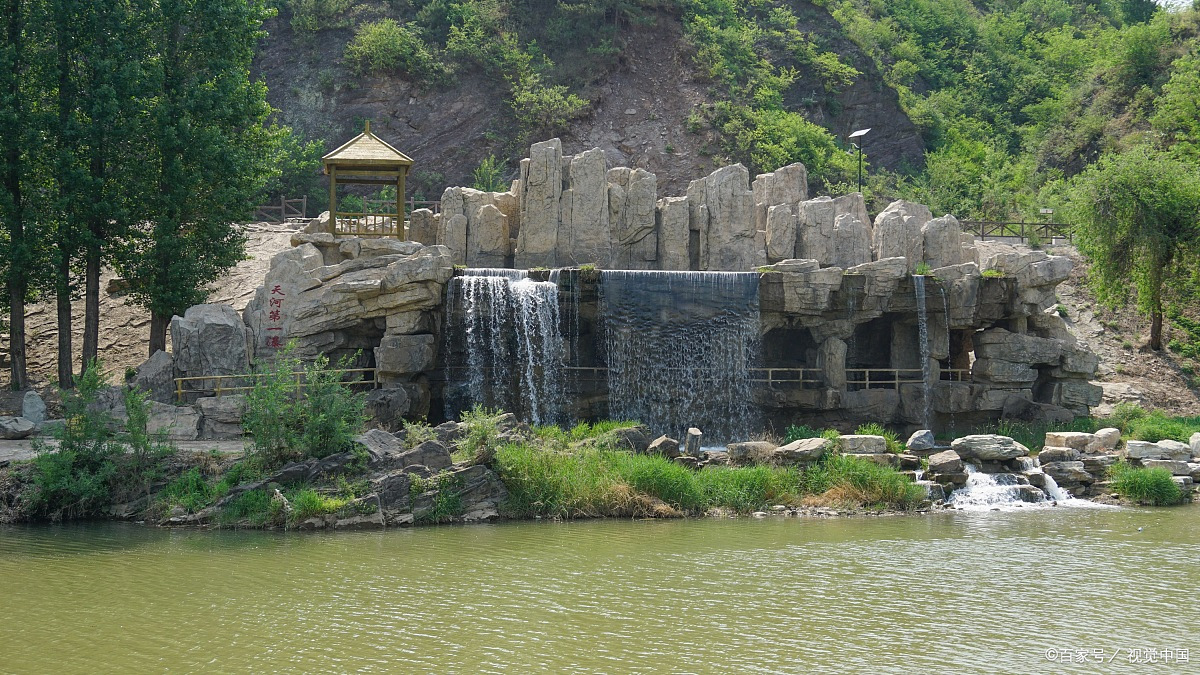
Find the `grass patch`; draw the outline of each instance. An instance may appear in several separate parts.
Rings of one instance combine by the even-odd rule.
[[[926,497],[923,489],[893,469],[859,459],[834,455],[806,470],[790,467],[709,467],[697,472],[660,456],[634,454],[601,445],[558,445],[543,442],[538,445],[510,442],[499,447],[492,463],[510,493],[504,512],[514,518],[551,517],[555,518],[672,516],[703,513],[714,507],[746,512],[777,504],[797,505],[803,503],[875,508],[913,508]]]
[[[244,522],[253,527],[260,527],[272,524],[282,524],[284,520],[284,514],[283,503],[272,499],[272,495],[265,490],[252,490],[239,494],[221,509],[217,522],[224,527],[231,527],[236,526]]]
[[[896,454],[900,454],[904,453],[906,449],[895,431],[888,429],[881,424],[877,423],[870,423],[861,425],[856,429],[855,434],[860,435],[868,435],[881,436],[885,439],[888,451]]]
[[[1157,506],[1168,506],[1182,503],[1187,497],[1174,481],[1170,472],[1163,468],[1144,468],[1134,467],[1126,462],[1121,461],[1109,468],[1109,475],[1112,481],[1112,489],[1126,499],[1142,504]]]
[[[410,495],[414,502],[427,492],[434,491],[431,508],[417,514],[414,510],[416,524],[432,524],[449,522],[462,515],[464,508],[460,491],[462,485],[460,479],[453,478],[450,473],[445,471],[426,479],[410,473]]]
[[[833,505],[860,505],[870,508],[915,508],[925,497],[924,488],[915,484],[906,476],[890,468],[859,458],[837,454],[828,456],[822,461],[801,473],[801,484],[803,491],[815,497],[812,502]]]
[[[337,513],[349,503],[350,499],[346,497],[325,495],[310,487],[306,487],[294,491],[286,496],[292,507],[292,511],[289,517],[289,521],[294,523],[303,521],[313,517]]]
[[[790,425],[785,432],[784,444],[792,443],[797,440],[812,438],[822,438],[836,442],[840,435],[835,429],[826,429],[820,430],[804,425]]]

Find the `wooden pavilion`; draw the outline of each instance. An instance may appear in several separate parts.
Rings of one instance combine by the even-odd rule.
[[[414,163],[412,159],[373,134],[367,120],[364,132],[323,157],[324,172],[329,176],[329,206],[334,233],[361,236],[388,236],[405,237],[404,224],[405,220],[404,201],[406,175]],[[337,189],[339,184],[363,184],[396,187],[395,210],[391,212],[367,213],[365,206],[362,212],[343,212],[338,210]]]

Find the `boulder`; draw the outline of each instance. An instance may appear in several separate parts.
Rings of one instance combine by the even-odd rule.
[[[828,450],[831,444],[825,438],[809,438],[797,440],[774,449],[773,456],[775,463],[784,465],[791,464],[812,462],[821,458]]]
[[[1126,459],[1137,460],[1155,459],[1164,460],[1188,461],[1192,458],[1191,448],[1185,444],[1167,439],[1154,443],[1131,440],[1127,442],[1123,455]]]
[[[221,375],[239,375],[248,373],[250,368],[247,329],[238,312],[231,305],[217,304],[202,304],[188,308],[183,317],[173,316],[170,327],[176,377],[203,377]],[[212,389],[212,383],[201,381],[183,382],[183,390]]]
[[[1192,472],[1191,467],[1187,461],[1146,459],[1141,462],[1142,466],[1146,468],[1162,468],[1167,470],[1174,476],[1190,476]]]
[[[647,450],[651,454],[659,454],[672,459],[680,456],[680,445],[678,441],[670,438],[666,435],[662,435],[650,443]]]
[[[765,239],[768,262],[773,263],[792,258],[795,248],[797,227],[795,214],[790,204],[781,204],[767,207],[765,222]]]
[[[515,254],[516,267],[525,269],[533,267],[550,267],[556,264],[557,239],[560,217],[560,202],[563,185],[562,177],[563,161],[561,141],[557,138],[531,145],[529,158],[520,163],[520,226]]]
[[[35,390],[30,390],[25,392],[22,398],[22,411],[20,416],[28,420],[38,428],[46,421],[47,409],[45,402]]]
[[[616,447],[623,449],[631,450],[636,453],[641,453],[646,451],[652,440],[649,429],[644,425],[639,424],[629,427],[621,428],[613,430],[610,434]]]
[[[0,439],[7,440],[18,440],[26,438],[30,436],[34,433],[36,426],[33,422],[23,417],[0,416]]]
[[[573,265],[591,263],[606,267],[613,257],[613,238],[609,223],[608,169],[603,149],[594,148],[563,159],[566,176],[566,186],[561,195],[561,224],[557,233],[556,251],[557,265]],[[686,221],[684,227],[684,254],[686,257]],[[685,257],[684,267],[679,269],[687,269]]]
[[[194,406],[176,406],[155,401],[149,401],[148,406],[149,418],[147,424],[147,431],[153,435],[163,433],[168,440],[178,441],[195,440],[199,438],[200,430],[201,416]]]
[[[1193,457],[1200,457],[1200,432],[1191,435],[1189,440],[1190,450]]]
[[[908,273],[914,271],[916,264],[924,259],[923,226],[932,219],[932,214],[927,206],[898,200],[893,202],[877,216],[874,222],[872,248],[876,260],[895,257],[905,258]]]
[[[701,453],[701,442],[703,434],[698,428],[693,427],[689,427],[686,433],[684,448],[685,454],[698,457]]]
[[[926,480],[921,480],[914,483],[925,489],[926,493],[926,498],[934,502],[946,500],[945,490],[941,485],[935,482]]]
[[[1037,456],[1038,463],[1080,461],[1080,452],[1074,448],[1068,447],[1045,446]]]
[[[829,262],[835,267],[848,268],[872,262],[871,243],[871,232],[869,222],[862,220],[850,213],[839,214],[834,222],[833,239],[833,257]]]
[[[130,384],[146,392],[149,399],[163,403],[173,403],[176,397],[175,376],[175,360],[170,354],[162,350],[158,350],[146,361],[139,366]]]
[[[992,434],[982,434],[980,435],[971,435],[956,439],[952,442],[951,447],[965,461],[977,460],[982,461],[1001,461],[1030,455],[1028,448],[1008,437]]]
[[[1031,485],[1017,485],[1012,488],[1017,498],[1021,501],[1027,503],[1039,503],[1046,500],[1046,494],[1040,489]]]
[[[1097,431],[1094,435],[1097,441],[1102,448],[1110,450],[1115,450],[1119,445],[1121,438],[1121,433],[1119,429],[1113,428],[1105,428]],[[1193,437],[1193,455],[1198,448],[1196,442],[1200,440],[1200,433]]]
[[[953,450],[947,450],[928,456],[928,471],[933,474],[956,473],[963,471],[963,463],[958,453]]]
[[[1104,477],[1107,473],[1108,469],[1120,459],[1117,455],[1094,455],[1083,457],[1084,469],[1098,478]]]
[[[840,436],[839,441],[842,451],[848,454],[879,454],[888,452],[886,439],[882,436],[853,434]]]
[[[932,431],[927,429],[923,429],[914,432],[909,438],[906,443],[906,449],[916,451],[933,449],[936,445],[935,437]]]
[[[1064,461],[1060,462],[1051,462],[1043,463],[1041,467],[1044,473],[1053,478],[1057,484],[1064,487],[1090,483],[1094,481],[1094,476],[1085,469],[1083,462],[1079,461]]]
[[[700,221],[691,228],[700,231],[699,265],[702,270],[747,271],[766,262],[760,256],[753,217],[754,199],[749,184],[749,173],[743,165],[737,164],[718,169],[708,176],[689,185],[688,195],[690,203],[694,195],[698,196],[698,207],[695,212]]]
[[[415,210],[410,213],[408,236],[410,240],[426,245],[433,245],[437,243],[437,224],[433,212],[429,209],[424,208]]]
[[[764,441],[749,441],[743,442],[730,443],[726,447],[729,463],[733,465],[740,466],[770,462],[777,447],[772,443]]]
[[[847,456],[854,457],[858,459],[871,462],[885,467],[900,468],[900,456],[890,452],[883,452],[881,453],[845,453]]]
[[[433,334],[424,335],[401,335],[385,336],[374,350],[378,372],[389,375],[414,375],[430,370],[434,367],[436,352],[436,343]]]
[[[1096,435],[1094,434],[1082,432],[1047,432],[1045,436],[1045,445],[1055,447],[1071,448],[1081,452],[1087,451],[1089,447],[1098,445]]]
[[[390,461],[390,465],[404,469],[408,469],[414,466],[422,466],[435,473],[452,466],[453,461],[449,450],[439,442],[434,440],[429,440],[421,443],[409,450],[398,453]]]
[[[657,187],[655,174],[640,169],[620,168],[610,169],[607,173],[608,184],[607,201],[609,229],[613,238],[614,250],[611,264],[618,269],[650,269],[655,267],[658,254],[658,238],[656,228],[655,211]]]
[[[197,400],[196,406],[202,415],[201,437],[205,439],[232,439],[241,438],[243,434],[241,423],[246,407],[246,400],[244,395],[231,395],[218,397],[203,397]]]
[[[409,411],[410,405],[410,399],[406,390],[402,388],[383,388],[370,390],[367,394],[364,409],[369,421],[382,429],[390,431],[396,431],[401,427],[403,418]]]
[[[688,270],[690,266],[690,243],[688,202],[686,197],[666,197],[657,201],[658,245],[658,267],[663,270]]]
[[[950,214],[927,221],[922,227],[921,231],[923,246],[923,260],[932,268],[939,268],[962,264],[961,227],[957,219]]]

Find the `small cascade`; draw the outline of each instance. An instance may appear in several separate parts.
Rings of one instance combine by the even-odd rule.
[[[926,305],[925,276],[921,275],[913,275],[918,318],[918,336],[923,384],[924,414],[924,428],[932,429],[931,417],[932,401],[932,374],[930,364],[930,350],[928,334],[928,321]]]
[[[1067,491],[1058,486],[1053,477],[1044,473],[1044,490],[1053,501],[1060,502],[1064,502],[1075,498]]]
[[[1027,488],[1019,484],[1013,474],[989,474],[978,471],[973,465],[965,464],[965,470],[968,475],[966,485],[953,492],[947,504],[965,510],[988,510],[1007,507],[1011,508],[1025,503],[1021,498],[1022,492]]]
[[[510,411],[536,424],[561,422],[564,385],[562,364],[564,341],[561,334],[557,284],[531,280],[524,270],[479,268],[467,270],[452,279],[447,290],[448,329],[445,355],[447,387],[445,398],[447,418],[476,405]]]
[[[745,439],[757,426],[756,411],[751,399],[751,365],[757,353],[759,328],[758,273],[719,272],[602,271],[600,279],[600,320],[604,335],[610,414],[615,419],[637,419],[652,429],[681,439],[688,426],[702,428],[706,443]]]

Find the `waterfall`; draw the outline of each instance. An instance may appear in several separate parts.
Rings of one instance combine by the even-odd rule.
[[[964,510],[988,510],[1006,507],[1013,507],[1023,503],[1021,496],[1023,489],[1014,474],[989,474],[978,471],[973,465],[965,464],[965,470],[968,476],[966,485],[954,491],[947,503]]]
[[[1053,501],[1061,502],[1073,499],[1073,496],[1067,491],[1059,487],[1053,477],[1048,474],[1044,474],[1044,490]]]
[[[531,280],[526,272],[518,270],[479,268],[466,270],[451,280],[447,290],[447,321],[445,358],[447,383],[445,401],[447,417],[456,417],[458,412],[478,405],[510,411],[535,424],[562,422],[564,393],[562,361],[564,342],[560,327],[557,284]]]
[[[924,420],[924,428],[932,429],[931,420],[932,398],[932,375],[930,365],[930,350],[928,336],[928,320],[926,307],[925,276],[921,275],[913,275],[918,318],[918,336],[921,364],[923,386]]]
[[[702,429],[706,441],[720,442],[745,439],[757,426],[751,395],[750,366],[757,352],[759,324],[758,273],[705,272],[603,271],[600,278],[600,319],[604,335],[610,414],[614,419],[634,419],[648,425],[654,432],[681,438],[690,425]]]

